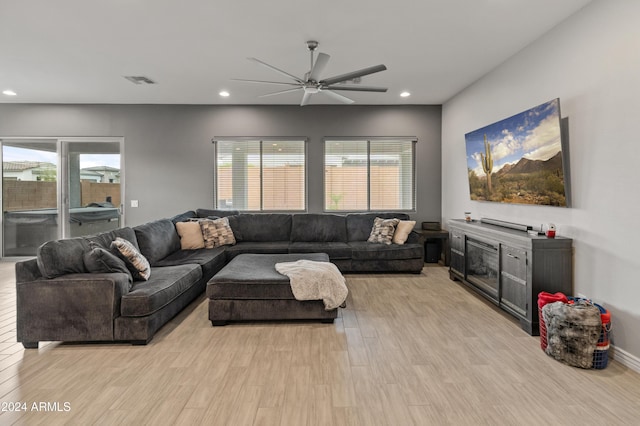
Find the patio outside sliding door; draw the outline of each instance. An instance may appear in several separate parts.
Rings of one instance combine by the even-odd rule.
[[[2,257],[35,256],[38,246],[49,240],[90,235],[115,229],[123,226],[121,205],[124,178],[121,165],[122,138],[1,138],[3,168],[2,183]]]
[[[3,257],[32,256],[36,254],[37,247],[46,241],[57,238],[59,234],[58,207],[59,194],[58,181],[59,159],[57,148],[58,144],[56,139],[12,140],[3,138],[2,142],[2,225]]]
[[[62,157],[62,178],[64,183],[62,205],[62,237],[67,238],[91,235],[116,229],[121,226],[121,169],[120,142],[116,141],[90,140],[83,140],[74,138],[74,140],[61,139]]]

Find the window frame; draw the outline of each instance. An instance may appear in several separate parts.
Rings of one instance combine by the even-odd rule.
[[[308,212],[309,201],[308,186],[308,137],[296,137],[288,136],[284,137],[246,136],[216,136],[211,141],[214,146],[213,188],[213,205],[214,209],[225,210],[237,210],[242,213],[304,213]],[[255,141],[260,143],[260,210],[254,210],[248,209],[244,210],[239,210],[235,208],[228,209],[222,208],[218,205],[218,142],[244,142]],[[271,142],[303,142],[304,168],[304,195],[303,199],[304,205],[303,209],[290,210],[280,209],[278,210],[264,209],[263,178],[263,143],[268,143]]]
[[[416,146],[419,138],[412,136],[402,136],[348,137],[323,137],[323,163],[322,167],[323,173],[322,180],[323,192],[322,207],[324,213],[333,213],[337,214],[352,213],[378,212],[382,210],[392,210],[398,212],[416,213],[417,195],[416,154]],[[367,209],[363,209],[355,210],[351,209],[347,210],[328,210],[326,204],[326,168],[327,164],[326,159],[326,148],[328,143],[333,142],[349,142],[366,141],[367,145]],[[382,141],[406,141],[412,143],[411,148],[412,152],[411,154],[412,186],[411,190],[412,204],[411,208],[407,209],[371,209],[371,142],[380,142]]]

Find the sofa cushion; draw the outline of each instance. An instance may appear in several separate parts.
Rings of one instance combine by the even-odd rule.
[[[395,232],[396,225],[400,222],[399,219],[394,218],[390,219],[383,219],[378,217],[374,219],[374,224],[367,242],[374,243],[380,243],[388,245],[392,243],[393,236]]]
[[[202,273],[200,266],[195,264],[161,267],[154,268],[153,274],[149,280],[145,282],[135,282],[128,294],[123,296],[121,302],[121,316],[138,317],[147,316],[157,311],[170,303],[200,280]]]
[[[390,244],[392,245],[375,244],[366,242],[349,242],[348,244],[352,250],[352,260],[396,260],[422,258],[424,257],[424,246],[420,244],[412,244],[408,243],[403,245]]]
[[[86,238],[73,238],[71,239],[55,240],[44,243],[37,250],[37,264],[41,274],[45,278],[49,279],[71,273],[83,273],[88,272],[84,264],[83,257],[84,253],[90,249],[89,242]]]
[[[108,250],[102,247],[96,245],[84,253],[83,260],[87,271],[91,273],[123,273],[128,276],[129,282],[133,281],[132,275],[124,261]]]
[[[236,240],[233,232],[229,224],[228,217],[213,219],[203,219],[198,222],[200,227],[204,242],[204,248],[213,248],[226,245],[232,245],[236,243]]]
[[[238,255],[247,253],[264,254],[284,254],[288,253],[288,249],[290,244],[289,241],[274,241],[272,242],[240,242],[233,246],[226,246],[226,252],[229,259],[233,258]]]
[[[175,224],[177,232],[180,238],[181,250],[187,250],[200,249],[205,247],[205,244],[202,231],[199,222],[176,222]]]
[[[394,244],[398,244],[402,245],[406,242],[409,235],[413,229],[417,221],[409,221],[401,220],[397,225],[393,237],[392,241]]]
[[[151,269],[148,260],[127,240],[121,238],[117,238],[112,243],[111,248],[124,262],[127,268],[131,273],[134,280],[141,280],[145,281],[148,280],[151,274]]]
[[[86,237],[89,242],[96,243],[104,248],[109,249],[111,245],[112,241],[119,237],[124,239],[132,243],[135,248],[139,250],[137,239],[135,233],[133,229],[129,227],[124,227],[92,236]]]
[[[409,215],[405,213],[393,212],[381,212],[379,213],[353,213],[346,216],[347,237],[349,242],[354,241],[365,241],[369,238],[375,218],[379,217],[384,219],[395,218],[402,220],[409,220]]]
[[[203,277],[211,278],[216,273],[226,264],[227,255],[226,254],[226,247],[219,247],[214,249],[180,250],[173,253],[158,263],[154,269],[165,266],[173,266],[187,264],[195,264],[200,265],[202,269]]]
[[[289,245],[289,253],[324,253],[328,254],[331,260],[338,259],[351,259],[351,248],[346,242],[296,242]]]
[[[239,214],[239,210],[235,210],[205,209],[200,208],[196,210],[196,216],[200,218],[206,218],[215,217],[217,218],[222,217],[226,217]]]
[[[346,223],[345,216],[330,214],[294,214],[292,219],[291,242],[347,242]]]
[[[133,228],[135,232],[140,251],[148,260],[151,266],[175,251],[180,250],[180,239],[176,231],[175,226],[171,220],[167,219],[159,220],[140,225]]]
[[[198,217],[195,211],[187,211],[185,212],[177,215],[169,219],[175,224],[179,222],[185,222],[189,220],[190,219]]]
[[[132,228],[128,227],[124,227],[92,236],[49,241],[40,246],[37,250],[37,264],[41,274],[45,278],[49,279],[70,273],[82,273],[89,272],[85,266],[83,257],[85,252],[90,251],[92,242],[106,249],[110,249],[111,242],[119,237],[128,241],[138,250],[138,246],[136,236]]]
[[[291,233],[291,214],[267,213],[259,213],[257,214],[242,214],[231,216],[228,218],[237,242],[241,242],[245,241],[256,242],[289,241]]]

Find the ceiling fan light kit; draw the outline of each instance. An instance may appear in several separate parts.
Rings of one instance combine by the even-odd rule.
[[[386,70],[386,66],[382,64],[347,73],[321,80],[320,77],[331,56],[324,53],[318,53],[314,60],[314,53],[319,43],[313,40],[306,42],[310,55],[310,70],[301,78],[273,66],[256,58],[250,57],[248,59],[285,77],[293,82],[287,82],[241,79],[231,79],[240,82],[291,86],[287,89],[262,95],[259,97],[265,97],[283,94],[303,90],[303,97],[300,105],[303,106],[308,104],[312,95],[322,93],[340,102],[347,104],[355,103],[352,99],[334,92],[337,91],[381,92],[386,92],[388,88],[369,86],[351,85],[343,84],[348,81],[357,82],[361,77]]]

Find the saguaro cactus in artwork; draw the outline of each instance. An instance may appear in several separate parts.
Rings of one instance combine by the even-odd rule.
[[[482,167],[487,177],[487,187],[488,193],[491,193],[492,191],[491,175],[493,166],[493,161],[490,144],[487,140],[486,134],[485,133],[484,138],[485,154],[480,153],[481,159]]]

